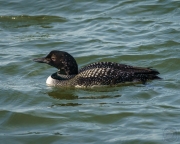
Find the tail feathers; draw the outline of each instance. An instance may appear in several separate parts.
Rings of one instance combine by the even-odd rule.
[[[161,74],[155,69],[149,69],[152,71],[149,73],[156,75]]]
[[[152,80],[159,79],[163,79],[159,77],[159,76],[151,74],[150,74],[148,75],[147,76],[147,80]]]
[[[145,81],[152,80],[163,79],[158,76],[154,74],[138,74],[135,76],[136,80],[140,81],[145,84],[147,82]]]
[[[143,71],[133,72],[136,74],[141,74],[152,75],[156,75],[160,74],[157,70],[148,68],[149,69],[143,70],[145,71],[141,70]]]

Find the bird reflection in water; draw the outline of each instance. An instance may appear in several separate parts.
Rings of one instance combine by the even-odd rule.
[[[50,97],[61,100],[63,100],[63,103],[60,103],[52,105],[51,107],[58,106],[76,106],[83,105],[82,101],[79,103],[77,103],[77,101],[74,103],[73,104],[72,100],[78,100],[77,99],[81,100],[85,99],[89,100],[96,99],[111,99],[121,97],[121,94],[115,94],[117,95],[113,94],[112,96],[112,90],[111,92],[106,91],[102,91],[88,90],[71,89],[54,88],[52,90],[47,93]],[[103,102],[99,103],[100,104]],[[105,102],[104,104],[106,104]],[[97,103],[98,105],[98,102]]]

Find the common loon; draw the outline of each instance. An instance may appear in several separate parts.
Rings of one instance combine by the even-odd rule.
[[[130,82],[140,82],[144,84],[147,80],[160,79],[162,79],[156,75],[160,74],[157,70],[149,68],[137,67],[117,63],[113,62],[99,62],[93,63],[82,68],[78,71],[78,66],[76,60],[68,53],[63,51],[53,50],[46,57],[33,59],[35,62],[44,63],[46,63],[58,69],[58,71],[47,78],[46,83],[51,86],[70,87],[89,87],[105,85],[116,85],[121,83]]]

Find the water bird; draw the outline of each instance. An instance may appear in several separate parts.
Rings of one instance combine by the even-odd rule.
[[[68,53],[64,51],[52,50],[46,57],[33,59],[35,62],[44,63],[45,63],[54,67],[58,69],[58,71],[49,76],[46,81],[47,85],[53,86],[66,87],[87,87],[104,86],[108,86],[106,85],[113,86],[128,82],[139,82],[145,84],[148,80],[161,79],[161,78],[157,76],[160,73],[156,70],[148,67],[138,67],[112,62],[97,62],[93,63],[81,68],[82,69],[78,70],[78,66],[76,61],[73,56],[72,56]]]

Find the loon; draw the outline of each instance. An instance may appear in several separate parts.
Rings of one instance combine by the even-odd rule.
[[[53,86],[68,87],[84,87],[103,86],[110,85],[110,86],[119,84],[127,82],[139,82],[145,84],[147,80],[162,79],[156,75],[160,74],[157,70],[147,67],[148,68],[130,66],[130,65],[121,64],[113,62],[98,62],[90,64],[82,68],[78,71],[78,66],[76,60],[68,53],[63,51],[53,50],[46,57],[33,59],[35,62],[44,63],[48,64],[58,69],[58,71],[49,76],[46,81],[47,85]]]

